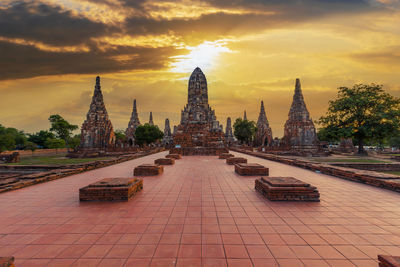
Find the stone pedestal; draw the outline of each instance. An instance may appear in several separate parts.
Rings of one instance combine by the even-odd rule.
[[[225,159],[229,158],[234,157],[234,155],[229,153],[222,153],[219,155],[219,159]]]
[[[169,154],[165,156],[167,157],[165,158],[171,158],[177,160],[177,159],[181,159],[182,158],[180,154]]]
[[[154,162],[155,164],[162,165],[173,165],[175,162],[176,161],[172,158],[158,158],[160,159],[156,159]]]
[[[268,176],[269,174],[269,169],[265,167],[262,165],[255,163],[239,163],[235,164],[235,172],[239,174],[239,175],[248,176],[254,176],[263,175]]]
[[[255,189],[261,193],[270,200],[275,201],[319,201],[319,193],[316,187],[312,186],[297,179],[292,177],[263,177],[255,180]]]
[[[163,166],[161,165],[145,164],[143,164],[136,167],[135,166],[134,172],[134,176],[151,176],[158,175],[163,173]]]
[[[400,267],[400,257],[398,256],[382,255],[378,255],[379,265],[379,267]]]
[[[14,257],[0,257],[0,267],[12,267],[16,266],[14,264]]]
[[[80,201],[127,201],[138,192],[142,190],[143,186],[143,180],[136,178],[106,178],[79,189],[79,195]]]
[[[226,162],[228,165],[233,165],[239,163],[247,163],[247,159],[246,158],[238,157],[230,157],[232,158],[228,158],[227,157]]]

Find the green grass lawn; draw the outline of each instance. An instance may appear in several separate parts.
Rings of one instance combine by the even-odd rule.
[[[56,165],[73,164],[91,162],[99,160],[108,159],[110,159],[106,157],[92,158],[67,158],[62,155],[55,155],[51,156],[42,156],[22,157],[19,163],[11,163],[8,165]]]
[[[388,161],[385,161],[367,158],[312,158],[311,160],[319,162],[342,163],[388,163]]]
[[[386,173],[400,176],[400,171],[390,171],[386,172],[383,173]]]

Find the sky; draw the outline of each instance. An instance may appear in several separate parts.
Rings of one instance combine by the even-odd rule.
[[[274,137],[281,137],[292,99],[296,77],[300,78],[306,103],[312,118],[316,120],[326,112],[329,100],[336,98],[338,87],[364,83],[382,84],[387,92],[400,97],[400,0],[217,0],[195,1],[190,0],[170,1],[140,0],[44,0],[24,1],[0,0],[0,124],[30,133],[49,128],[48,116],[58,113],[71,123],[81,126],[86,116],[94,89],[95,77],[100,74],[105,104],[115,130],[126,130],[132,109],[132,99],[136,99],[141,123],[148,122],[150,110],[156,123],[163,130],[165,118],[169,118],[173,126],[179,123],[181,110],[187,102],[187,85],[190,74],[198,65],[207,76],[210,106],[216,111],[217,119],[225,126],[228,115],[233,121],[247,111],[247,119],[257,120],[261,99],[264,103],[267,115]]]

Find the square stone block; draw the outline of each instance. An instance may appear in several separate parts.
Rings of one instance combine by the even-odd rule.
[[[312,186],[297,179],[292,177],[262,177],[255,180],[255,189],[261,193],[271,201],[319,201],[319,193],[316,187]]]
[[[398,256],[382,255],[378,255],[379,265],[379,267],[399,267],[400,265],[400,257]]]
[[[148,164],[143,164],[136,167],[135,166],[134,172],[134,176],[151,176],[158,175],[163,173],[163,167],[162,165]]]
[[[162,165],[173,165],[175,163],[175,159],[171,158],[158,158],[160,159],[156,159],[154,162],[155,164]]]
[[[136,178],[106,178],[91,184],[85,187],[79,189],[79,195],[80,201],[127,201],[143,188],[143,180]]]
[[[229,153],[222,153],[219,155],[219,159],[225,159],[229,158],[234,157],[234,155]]]
[[[229,157],[231,158],[227,158],[226,161],[227,164],[232,165],[239,163],[247,163],[247,159],[246,158],[238,157]]]
[[[262,165],[255,163],[239,163],[235,164],[235,172],[239,174],[240,175],[246,176],[250,176],[255,175],[253,176],[263,175],[268,176],[269,174],[269,169],[265,167]]]
[[[174,160],[181,159],[182,158],[180,154],[169,154],[165,156],[167,157],[165,158],[171,158],[176,159]]]

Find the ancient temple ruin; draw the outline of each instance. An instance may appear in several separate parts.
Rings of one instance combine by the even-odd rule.
[[[225,140],[227,145],[233,144],[235,140],[234,139],[232,128],[231,122],[231,118],[229,117],[228,116],[227,120],[225,132]]]
[[[86,119],[83,124],[81,128],[81,139],[80,150],[95,150],[104,151],[109,148],[113,147],[115,143],[115,135],[113,129],[112,123],[109,119],[107,111],[103,100],[103,96],[101,90],[100,81],[100,77],[96,76],[96,82],[94,92],[88,113]]]
[[[206,77],[198,66],[192,73],[189,79],[188,86],[188,103],[181,112],[181,120],[173,137],[176,152],[181,153],[184,155],[192,155],[196,154],[203,155],[215,155],[221,151],[225,151],[225,139],[222,127],[216,119],[215,112],[208,104],[208,90]]]
[[[167,147],[171,146],[173,144],[173,140],[171,131],[169,119],[167,117],[165,120],[164,135],[162,140],[162,144]]]
[[[149,121],[149,125],[154,126],[153,118],[152,113],[150,110]]]
[[[307,152],[315,152],[318,150],[318,146],[319,142],[317,136],[313,121],[310,117],[303,96],[300,81],[299,79],[296,79],[295,92],[293,97],[293,101],[289,112],[288,119],[285,124],[284,129],[284,136],[281,142],[292,151]]]
[[[271,126],[270,128],[269,123],[266,114],[263,101],[261,101],[261,104],[259,116],[257,122],[257,130],[255,135],[254,144],[256,146],[268,146],[272,144],[273,140]]]
[[[246,110],[244,110],[243,120],[247,120],[247,117]]]
[[[133,108],[130,120],[128,124],[128,126],[125,132],[126,138],[127,141],[129,146],[133,146],[135,143],[135,135],[134,135],[137,128],[140,124],[140,121],[138,116],[136,103],[136,99],[134,99],[133,104]]]

